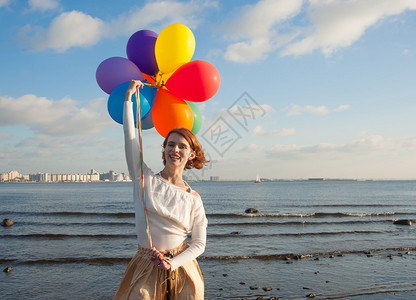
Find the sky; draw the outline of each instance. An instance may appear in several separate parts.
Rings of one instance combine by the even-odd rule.
[[[370,179],[416,179],[416,0],[333,0],[187,1],[17,0],[0,0],[0,173],[15,170],[23,174],[42,172],[53,173],[86,173],[93,169],[102,172],[126,172],[122,126],[111,119],[107,111],[108,94],[101,90],[96,81],[95,72],[100,63],[109,57],[125,57],[128,38],[137,31],[147,29],[159,33],[168,25],[178,23],[191,28],[197,45],[192,60],[204,60],[214,65],[220,73],[221,83],[219,90],[211,99],[197,104],[203,116],[203,125],[197,135],[210,162],[203,170],[184,172],[195,179],[208,179],[213,175],[225,180],[254,180],[257,176],[274,179],[303,179],[312,177]],[[163,167],[161,157],[163,139],[153,128],[143,132],[144,159],[156,173]]]

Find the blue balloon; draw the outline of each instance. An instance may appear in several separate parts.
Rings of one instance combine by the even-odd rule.
[[[141,103],[143,101],[147,101],[149,104],[152,108],[156,97],[157,91],[158,90],[154,87],[145,85],[139,90]],[[148,111],[144,112],[142,107],[142,116],[144,116],[151,110],[149,109]]]
[[[107,106],[108,111],[112,119],[118,123],[123,125],[123,110],[125,98],[125,94],[128,88],[130,81],[121,84],[114,89],[111,93],[108,99]],[[139,91],[140,95],[140,101],[141,117],[142,121],[145,115],[147,115],[151,108],[151,102],[153,105],[154,99],[153,93],[157,94],[150,89],[154,89],[152,87],[144,86],[144,88]],[[134,122],[137,123],[137,110],[136,93],[132,97],[133,106]],[[153,96],[153,99],[150,98]]]

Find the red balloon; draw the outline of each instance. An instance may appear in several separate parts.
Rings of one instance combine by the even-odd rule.
[[[160,89],[157,93],[155,101],[152,110],[152,117],[153,123],[155,128],[161,136],[166,137],[170,130],[177,128],[186,128],[191,130],[193,126],[193,114],[192,110],[188,104],[183,100],[170,93],[170,92],[164,89]]]
[[[205,61],[200,60],[197,60],[186,63],[178,68],[167,81],[165,86],[171,93],[178,97],[188,101],[197,102],[205,101],[215,95],[219,88],[221,79],[218,71],[213,65]]]

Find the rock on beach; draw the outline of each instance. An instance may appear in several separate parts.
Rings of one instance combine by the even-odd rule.
[[[245,210],[245,213],[257,213],[260,211],[258,209],[254,208],[249,208]]]
[[[402,220],[397,220],[392,224],[399,225],[406,225],[410,226],[412,225],[412,221],[407,219],[400,219]]]
[[[11,219],[7,218],[5,218],[2,223],[2,226],[7,227],[12,226],[14,223]]]

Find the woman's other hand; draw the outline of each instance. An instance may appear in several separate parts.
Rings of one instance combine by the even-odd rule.
[[[171,266],[167,261],[165,256],[159,251],[153,247],[149,249],[150,260],[158,267],[164,270],[168,270],[172,267]]]

